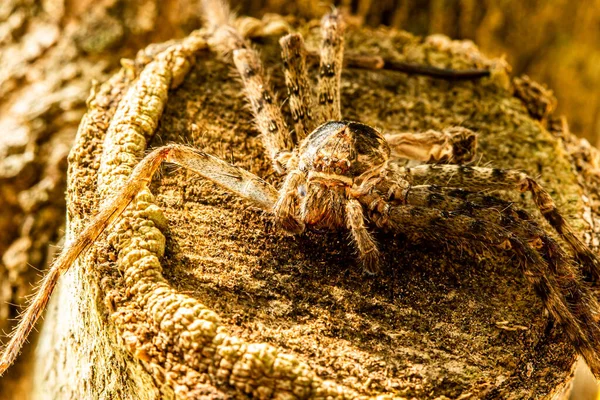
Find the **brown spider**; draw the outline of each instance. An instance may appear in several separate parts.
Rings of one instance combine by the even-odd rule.
[[[231,53],[262,136],[263,143],[276,171],[286,177],[280,190],[251,173],[204,152],[182,145],[169,145],[155,149],[138,164],[128,182],[98,214],[77,240],[65,248],[46,276],[34,300],[24,314],[0,360],[0,375],[10,366],[47,303],[57,280],[69,267],[123,211],[147,184],[164,160],[189,169],[256,204],[273,215],[283,229],[294,234],[313,228],[348,229],[357,248],[363,268],[370,274],[379,273],[381,257],[369,229],[377,228],[410,234],[418,230],[421,235],[440,241],[459,239],[482,242],[512,251],[519,257],[520,268],[554,318],[562,324],[571,341],[596,375],[600,375],[600,354],[596,349],[600,340],[597,318],[599,307],[586,280],[595,284],[600,277],[600,265],[595,255],[578,239],[545,190],[529,176],[519,171],[445,164],[450,161],[459,164],[472,160],[476,143],[475,133],[463,128],[450,128],[442,132],[383,134],[365,124],[343,120],[340,107],[340,83],[343,55],[343,20],[336,10],[323,17],[317,104],[313,104],[306,64],[307,55],[301,34],[290,34],[281,39],[286,82],[295,129],[293,135],[287,128],[278,103],[268,86],[258,54],[227,21],[227,9],[213,15],[212,38],[218,46]],[[482,190],[508,190],[529,191],[541,213],[571,249],[574,257],[568,256],[559,243],[522,210],[515,209],[509,202],[481,194]],[[406,160],[415,160],[429,163],[409,167]]]

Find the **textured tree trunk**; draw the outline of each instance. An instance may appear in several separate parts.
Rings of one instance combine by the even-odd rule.
[[[286,395],[395,396],[410,398],[521,398],[560,397],[568,388],[576,356],[559,328],[548,329],[548,317],[511,257],[491,249],[419,242],[387,233],[376,234],[384,252],[385,269],[379,277],[365,276],[356,262],[346,233],[309,233],[296,237],[283,236],[267,216],[244,201],[185,171],[166,169],[126,214],[61,281],[49,307],[36,350],[21,367],[20,392],[3,381],[2,394],[36,398],[182,398]],[[462,125],[479,132],[479,163],[524,170],[540,178],[587,241],[598,250],[598,152],[569,134],[565,121],[551,115],[554,102],[548,92],[528,80],[510,82],[503,63],[483,57],[474,46],[437,36],[422,40],[398,31],[351,28],[347,36],[348,51],[381,54],[400,60],[456,68],[492,68],[493,77],[471,82],[448,82],[387,71],[346,70],[343,76],[343,115],[385,130],[414,131]],[[102,203],[122,182],[147,149],[171,142],[185,142],[239,165],[277,184],[280,180],[272,174],[236,79],[232,78],[230,63],[211,52],[201,31],[183,40],[149,47],[103,84],[94,86],[69,159],[67,242],[74,238]],[[286,22],[274,17],[263,23],[245,18],[242,24],[248,33],[261,36],[260,49],[280,94],[283,82],[276,40]],[[313,49],[317,43],[314,24],[297,26]],[[79,119],[83,98],[79,89],[72,125]],[[505,195],[531,210],[531,202],[517,194]],[[64,160],[65,148],[56,158]]]
[[[118,70],[121,57],[130,57],[147,44],[183,36],[200,25],[199,8],[195,2],[179,1],[135,1],[123,0],[67,2],[63,0],[2,0],[0,4],[0,271],[0,330],[10,332],[19,308],[24,305],[47,262],[52,259],[64,233],[67,156],[72,146],[79,123],[86,110],[85,101],[95,80],[103,82]],[[20,361],[0,381],[0,398],[25,399],[30,391],[32,364],[24,361],[32,354],[27,348]]]

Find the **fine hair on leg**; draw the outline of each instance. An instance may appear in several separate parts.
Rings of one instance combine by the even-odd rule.
[[[479,167],[450,165],[433,165],[423,165],[411,168],[403,168],[403,173],[415,184],[433,184],[442,186],[459,187],[466,190],[516,190],[520,192],[530,191],[532,195],[532,199],[541,213],[548,222],[569,245],[572,249],[577,259],[581,262],[585,278],[597,283],[600,282],[600,261],[578,237],[573,229],[559,211],[551,196],[543,187],[525,173],[515,170]]]
[[[114,195],[102,203],[104,204],[96,215],[74,241],[67,243],[49,269],[27,309],[21,316],[17,325],[3,351],[0,361],[0,376],[14,362],[32,329],[44,310],[59,279],[83,253],[89,249],[97,239],[123,212],[135,199],[138,193],[148,186],[163,161],[170,162],[191,170],[232,192],[250,201],[262,209],[271,212],[279,194],[275,188],[257,176],[241,168],[232,165],[214,156],[183,145],[169,145],[155,149],[139,162],[122,188],[116,191]]]
[[[303,140],[316,126],[314,121],[312,93],[306,65],[306,51],[303,38],[300,34],[295,33],[284,36],[280,40],[286,85],[288,93],[288,102],[294,123],[295,139],[296,144]]]
[[[336,9],[331,13],[326,15],[322,18],[321,25],[322,38],[320,50],[319,78],[318,85],[318,100],[321,111],[321,115],[319,123],[323,123],[327,121],[338,120],[342,120],[340,90],[341,75],[343,64],[344,40],[343,34],[344,32],[344,25],[340,11]]]

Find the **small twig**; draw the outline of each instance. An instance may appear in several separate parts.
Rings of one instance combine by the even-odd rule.
[[[349,68],[376,70],[389,70],[403,72],[409,74],[422,75],[442,79],[455,81],[460,80],[472,80],[490,76],[490,70],[484,69],[473,69],[457,70],[446,68],[441,68],[422,64],[418,64],[388,59],[379,56],[355,54],[346,54],[344,57],[344,67]],[[318,53],[312,51],[308,53],[308,61],[315,63],[319,63],[319,57]]]

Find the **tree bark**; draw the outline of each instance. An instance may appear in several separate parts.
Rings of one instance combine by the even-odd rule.
[[[126,216],[63,279],[52,300],[33,360],[33,398],[181,398],[285,395],[290,394],[359,396],[393,395],[409,398],[534,398],[558,396],[568,388],[576,356],[559,328],[550,329],[541,304],[518,271],[515,260],[492,249],[422,242],[378,232],[386,267],[379,277],[364,276],[344,233],[309,233],[294,237],[283,236],[268,217],[244,201],[187,172],[167,170],[153,182],[151,192],[143,192]],[[487,59],[474,46],[437,36],[423,40],[395,30],[352,28],[346,36],[348,51],[383,55],[399,60],[455,68],[492,67],[493,77],[471,82],[448,82],[387,71],[345,70],[343,77],[343,116],[389,131],[440,129],[455,124],[478,131],[480,163],[525,170],[540,178],[581,233],[597,249],[597,152],[571,136],[564,121],[554,118],[549,94],[533,82],[522,80],[511,83],[502,62]],[[174,141],[191,144],[245,168],[277,184],[264,154],[236,79],[232,79],[230,63],[208,49],[201,31],[181,41],[148,47],[105,83],[94,87],[69,160],[67,241],[75,237],[97,208],[119,186],[146,149]],[[284,92],[276,39],[285,21],[275,18],[263,24],[245,19],[245,30],[261,35],[260,48],[279,94]],[[318,44],[313,24],[297,25],[312,49]],[[531,202],[515,193],[502,195],[531,210]]]
[[[7,0],[0,3],[0,211],[0,331],[9,333],[20,308],[24,307],[41,272],[53,257],[64,233],[67,156],[72,146],[79,123],[86,110],[85,102],[94,81],[104,81],[117,71],[121,57],[130,57],[147,44],[184,36],[200,24],[200,10],[196,3],[184,0],[148,1],[111,0],[98,2],[84,0],[69,4],[63,0]],[[32,363],[19,362],[0,381],[1,398],[25,399],[30,391]],[[26,349],[21,358],[26,360],[32,352]],[[35,335],[30,338],[35,344]]]

